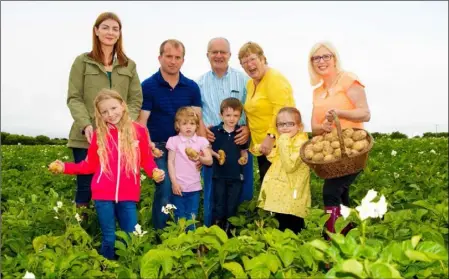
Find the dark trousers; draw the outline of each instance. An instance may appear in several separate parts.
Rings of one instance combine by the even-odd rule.
[[[91,183],[93,175],[89,174],[90,175],[77,175],[76,177],[77,187],[76,192],[75,201],[77,205],[85,205],[87,206],[91,199]],[[72,148],[73,155],[75,163],[78,163],[85,159],[87,155],[87,149],[81,148]]]
[[[165,228],[169,215],[165,214],[161,211],[162,207],[166,205],[171,202],[172,191],[171,182],[168,173],[168,151],[165,146],[167,142],[155,142],[156,147],[164,153],[160,158],[155,158],[155,162],[159,169],[163,170],[166,174],[164,180],[159,183],[155,183],[156,190],[155,188],[153,203],[152,208],[152,222],[155,229],[161,229]]]
[[[349,186],[354,182],[356,178],[360,173],[359,171],[358,173],[352,174],[346,176],[335,178],[329,179],[325,179],[323,187],[323,200],[324,206],[340,206],[340,204],[347,206],[349,206]]]
[[[304,219],[300,217],[288,214],[276,213],[275,214],[275,218],[278,220],[279,224],[279,229],[280,231],[284,231],[285,229],[289,229],[293,231],[296,234],[300,232],[304,227],[305,226],[304,221]]]
[[[222,221],[226,220],[230,217],[235,216],[238,208],[240,196],[242,191],[243,185],[243,181],[236,179],[226,179],[214,178],[213,181],[213,224],[220,220]]]
[[[259,175],[260,179],[259,178],[260,184],[262,184],[264,177],[266,173],[271,165],[271,163],[267,158],[265,155],[262,155],[257,157],[259,171]]]

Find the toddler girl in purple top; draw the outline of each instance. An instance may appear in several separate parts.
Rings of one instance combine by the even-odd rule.
[[[166,146],[168,153],[168,169],[169,175],[172,185],[172,202],[176,208],[174,212],[176,220],[183,218],[189,220],[197,216],[198,212],[200,197],[200,191],[202,190],[200,173],[196,167],[197,160],[206,165],[212,165],[213,161],[209,147],[209,143],[207,139],[196,135],[196,132],[199,126],[199,118],[192,107],[181,107],[177,112],[175,116],[175,128],[179,135],[168,138]],[[197,156],[187,156],[192,152],[186,152],[186,149],[194,150]],[[191,225],[188,229],[192,229]]]

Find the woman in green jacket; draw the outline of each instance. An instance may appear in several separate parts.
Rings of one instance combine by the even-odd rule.
[[[140,110],[142,102],[142,91],[135,62],[128,58],[123,51],[121,30],[123,25],[115,13],[106,12],[99,15],[93,27],[93,46],[91,52],[81,54],[75,60],[71,68],[69,80],[67,103],[74,121],[71,128],[67,147],[72,148],[75,163],[85,159],[94,129],[94,100],[99,91],[104,88],[109,88],[119,92],[122,97],[126,101],[129,108],[131,117],[135,120]],[[90,187],[92,175],[77,175],[77,188],[75,200],[77,206],[88,206],[91,199],[91,192]]]

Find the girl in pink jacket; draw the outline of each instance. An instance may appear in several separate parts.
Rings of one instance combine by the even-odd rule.
[[[96,128],[91,141],[86,159],[78,163],[64,163],[58,160],[50,164],[50,171],[57,173],[62,173],[75,175],[94,174],[91,185],[92,197],[94,201],[103,237],[100,253],[108,259],[115,259],[114,247],[115,241],[115,223],[117,219],[122,230],[129,233],[134,231],[137,223],[137,211],[136,204],[140,198],[140,169],[143,168],[147,174],[158,182],[162,181],[165,175],[163,171],[158,170],[149,147],[149,139],[146,128],[135,122],[130,118],[127,105],[118,93],[112,90],[102,89],[94,100]]]

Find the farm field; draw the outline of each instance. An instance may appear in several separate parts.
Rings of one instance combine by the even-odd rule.
[[[1,278],[23,278],[26,272],[33,273],[38,278],[276,278],[448,278],[448,138],[376,139],[367,167],[351,187],[351,208],[356,208],[371,188],[386,197],[388,211],[383,217],[361,221],[354,212],[348,219],[339,218],[337,230],[344,228],[351,221],[357,226],[346,236],[332,233],[330,242],[322,240],[323,226],[327,217],[322,208],[321,194],[322,180],[312,175],[312,211],[306,222],[306,229],[296,236],[291,231],[281,232],[276,229],[276,222],[269,213],[257,209],[256,202],[260,185],[256,184],[254,199],[239,206],[239,215],[231,220],[236,227],[234,237],[228,238],[225,232],[215,226],[207,228],[198,225],[194,232],[184,233],[185,223],[172,223],[157,237],[151,226],[151,209],[154,185],[146,176],[142,175],[142,196],[138,208],[140,229],[130,236],[118,231],[117,251],[118,261],[108,261],[98,254],[101,238],[95,212],[92,208],[77,209],[72,201],[75,189],[75,176],[53,175],[47,171],[47,165],[55,159],[72,161],[71,151],[64,146],[26,146],[22,145],[2,146],[1,239]],[[78,219],[87,213],[88,219]],[[203,245],[207,247],[207,251],[198,248]]]

